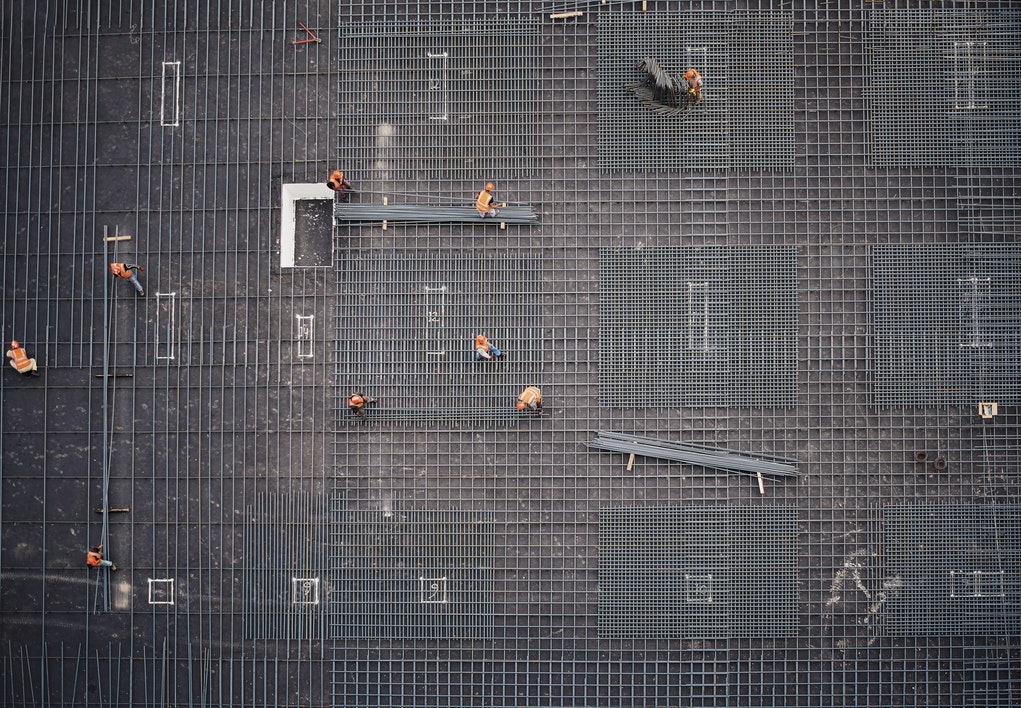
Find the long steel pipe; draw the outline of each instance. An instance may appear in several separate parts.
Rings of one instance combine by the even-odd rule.
[[[780,476],[798,476],[797,467],[790,463],[741,455],[730,450],[692,445],[627,434],[600,431],[593,441],[586,443],[587,447],[609,451],[637,454],[734,472],[753,474],[764,474]]]
[[[334,220],[337,225],[362,222],[374,222],[385,221],[423,223],[465,223],[477,222],[482,225],[517,224],[533,224],[538,222],[537,216],[530,205],[509,205],[499,209],[496,217],[482,218],[474,207],[401,204],[386,205],[378,204],[355,204],[337,203],[334,208]]]

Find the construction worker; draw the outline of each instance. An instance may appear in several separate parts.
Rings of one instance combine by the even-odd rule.
[[[484,189],[477,194],[476,199],[475,206],[479,213],[481,218],[490,217],[496,217],[498,213],[492,192],[496,186],[491,182],[486,182]]]
[[[367,404],[375,403],[377,400],[366,396],[362,393],[353,393],[348,400],[349,409],[356,417],[361,415],[364,408]]]
[[[703,83],[701,74],[695,68],[689,68],[684,75],[688,83],[688,94],[695,98],[695,105],[698,105],[702,99],[702,89]]]
[[[542,413],[542,401],[541,392],[539,388],[533,385],[529,385],[522,391],[517,400],[516,407],[519,411],[528,411],[538,413]]]
[[[36,359],[28,357],[25,350],[18,341],[14,340],[10,344],[10,348],[6,354],[7,358],[11,359],[10,364],[15,370],[22,374],[29,374],[35,376],[39,375]]]
[[[486,335],[478,334],[475,340],[475,360],[492,360],[503,356],[503,352],[487,339]]]
[[[331,174],[329,180],[325,183],[329,188],[337,192],[338,196],[342,201],[346,201],[348,198],[346,191],[353,191],[352,185],[345,177],[343,172],[339,170],[334,170]]]
[[[144,267],[136,264],[120,263],[110,263],[109,268],[111,273],[121,278],[128,279],[134,286],[139,296],[144,296],[144,289],[134,273],[135,270],[144,271]]]
[[[86,563],[89,567],[108,567],[115,572],[118,568],[111,561],[103,559],[101,551],[103,547],[101,544],[88,550]]]

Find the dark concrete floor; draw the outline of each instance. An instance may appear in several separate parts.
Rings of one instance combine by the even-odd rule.
[[[477,5],[458,2],[181,2],[161,7],[105,0],[87,7],[55,2],[7,6],[0,16],[5,209],[2,329],[40,361],[42,377],[0,376],[0,705],[648,706],[1016,705],[1021,698],[1018,496],[1021,425],[1012,395],[1018,273],[998,274],[997,323],[948,313],[941,334],[989,324],[999,358],[958,370],[961,401],[890,406],[877,403],[875,245],[1017,244],[1018,169],[971,162],[877,166],[864,77],[875,57],[879,12],[936,13],[934,27],[961,22],[996,44],[997,20],[1018,28],[1008,3],[828,2],[654,2],[640,20],[641,3],[496,3],[481,22]],[[646,386],[684,386],[647,368],[678,363],[683,326],[667,338],[660,329],[691,303],[684,274],[668,271],[646,311],[636,303],[636,370],[607,346],[606,249],[633,249],[655,259],[679,247],[695,259],[732,247],[794,252],[797,304],[794,360],[795,389],[776,400],[605,407],[605,360]],[[332,231],[332,263],[322,264],[322,213],[302,211],[299,268],[280,268],[281,185],[319,182],[340,165],[367,203],[467,203],[482,181],[496,178],[501,198],[535,207],[538,226],[371,224]],[[641,34],[616,31],[659,19],[675,29],[657,50],[705,44],[725,76],[707,74],[705,119],[633,134],[648,121],[600,73],[600,43],[620,37],[614,53],[642,52]],[[600,593],[630,555],[608,544],[601,510],[635,508],[636,519],[655,508],[797,510],[796,568],[779,551],[761,566],[794,581],[759,583],[734,548],[761,548],[769,526],[735,524],[720,537],[698,523],[653,549],[638,531],[634,587]],[[798,460],[800,478],[764,481],[656,459],[607,454],[584,447],[596,430],[617,430]],[[777,589],[776,635],[690,630],[650,638],[648,626],[676,620],[670,603],[704,602],[707,576],[727,587],[720,622],[747,619],[749,591]],[[508,351],[507,368],[481,373],[469,365],[470,336],[480,319]],[[607,596],[652,600],[633,608],[639,635],[601,637]],[[449,126],[421,118],[441,63],[450,79]],[[535,382],[547,399],[544,417],[523,420],[511,411],[517,386]],[[352,387],[381,392],[380,415],[353,422],[343,409]],[[714,300],[714,315],[734,317],[728,304],[775,283],[765,271],[759,280],[722,283],[738,296]],[[454,351],[463,336],[465,361],[441,368],[417,349],[431,335]],[[113,260],[141,262],[145,299],[106,271]],[[766,102],[751,79],[757,55],[782,75]],[[489,63],[493,84],[481,94],[458,60]],[[85,549],[102,542],[117,572],[86,569]],[[437,321],[433,283],[463,293]],[[998,416],[982,419],[976,406],[988,390],[998,395]],[[1004,134],[1018,133],[1016,92],[1002,115]],[[631,159],[656,151],[651,168],[600,161]],[[903,343],[906,354],[932,344],[926,331]],[[946,469],[914,461],[917,450],[947,460]],[[489,298],[480,271],[502,279]],[[323,40],[302,45],[301,21]],[[757,599],[755,628],[771,623]],[[582,17],[551,19],[549,14],[578,8]],[[704,589],[685,595],[685,572]],[[770,380],[738,382],[768,392]],[[464,413],[480,399],[487,415]]]

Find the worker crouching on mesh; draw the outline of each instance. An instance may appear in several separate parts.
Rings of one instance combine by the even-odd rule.
[[[537,386],[528,385],[517,398],[516,407],[519,411],[541,414],[543,409],[541,391]]]
[[[353,393],[348,400],[349,411],[356,417],[360,417],[366,405],[375,403],[376,399],[369,397],[362,393]]]
[[[111,273],[116,276],[130,281],[136,289],[138,295],[144,297],[145,293],[143,287],[135,274],[135,270],[144,271],[144,267],[137,264],[121,263],[110,263],[109,268]]]
[[[487,182],[484,188],[477,194],[476,199],[475,206],[481,218],[490,217],[496,217],[498,213],[497,207],[505,207],[507,203],[496,203],[494,200],[493,190],[495,190],[495,185],[491,182]]]
[[[86,561],[87,566],[96,568],[103,567],[107,567],[114,571],[117,571],[117,566],[110,561],[103,558],[102,551],[103,545],[101,544],[88,549]]]
[[[25,350],[18,341],[14,340],[10,344],[10,348],[6,354],[7,358],[11,359],[10,364],[18,373],[39,376],[36,358],[29,358]]]
[[[348,201],[347,191],[354,191],[352,185],[345,177],[344,173],[339,170],[334,170],[325,185],[335,191],[338,197],[342,201]]]
[[[688,93],[694,100],[695,105],[701,104],[702,98],[702,91],[703,83],[701,74],[695,68],[689,68],[683,76],[687,80],[688,86]]]
[[[503,352],[484,335],[480,334],[475,338],[475,360],[492,360],[503,357]]]

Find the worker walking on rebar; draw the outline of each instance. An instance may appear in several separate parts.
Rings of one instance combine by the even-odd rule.
[[[376,399],[371,398],[362,393],[353,393],[348,400],[349,411],[356,417],[360,417],[365,406],[376,402]]]
[[[516,408],[520,411],[532,412],[541,414],[543,409],[541,391],[537,386],[528,385],[521,393],[518,397],[516,404]]]
[[[104,545],[99,545],[89,549],[86,561],[87,565],[91,567],[109,567],[112,571],[117,571],[117,566],[110,561],[103,558],[101,551]]]
[[[703,83],[701,73],[693,68],[689,68],[684,75],[688,83],[688,92],[689,96],[693,97],[696,106],[702,101],[702,91]]]
[[[328,187],[336,192],[341,201],[347,201],[348,198],[347,191],[354,191],[350,182],[345,177],[344,172],[335,169],[326,183]]]
[[[25,350],[17,340],[11,340],[10,347],[6,354],[7,358],[11,359],[10,364],[18,373],[39,376],[36,359],[28,357]]]
[[[476,199],[475,206],[479,213],[481,218],[490,217],[496,217],[498,214],[497,206],[504,207],[507,203],[496,203],[494,200],[493,190],[495,190],[495,185],[491,182],[486,182],[484,189],[477,194]]]
[[[493,360],[503,356],[503,352],[484,335],[480,334],[475,337],[475,360]]]
[[[134,273],[135,270],[144,271],[144,267],[137,264],[119,263],[110,263],[109,268],[111,273],[116,276],[130,281],[134,286],[139,296],[144,296],[145,294],[143,287]]]

